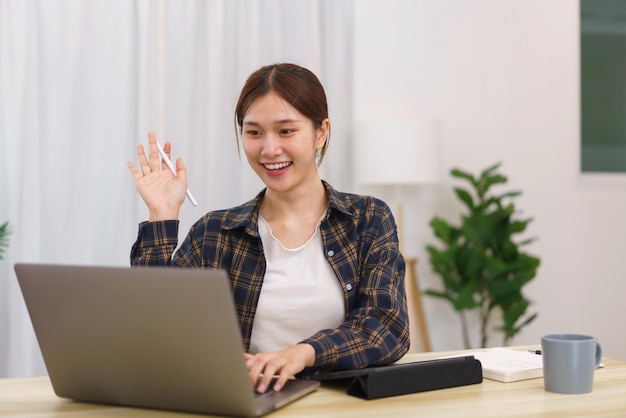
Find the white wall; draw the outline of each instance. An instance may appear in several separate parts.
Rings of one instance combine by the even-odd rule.
[[[434,240],[427,222],[436,213],[456,222],[461,208],[452,195],[449,169],[458,167],[475,173],[496,162],[503,162],[502,172],[510,178],[506,188],[524,191],[516,203],[523,216],[534,216],[528,235],[539,239],[526,250],[541,257],[542,263],[538,275],[525,289],[540,316],[513,341],[517,344],[538,344],[541,335],[554,332],[578,332],[596,335],[608,356],[626,360],[626,333],[621,322],[626,313],[626,283],[623,264],[626,253],[626,177],[587,178],[579,172],[579,148],[578,1],[572,0],[436,0],[361,0],[356,2],[354,99],[356,104],[354,120],[395,115],[427,115],[438,119],[442,129],[442,153],[445,183],[437,188],[408,192],[405,208],[405,253],[419,258],[418,271],[421,288],[438,286],[439,279],[431,273],[424,246]],[[433,349],[440,350],[462,347],[459,321],[448,304],[426,297],[425,305]],[[496,340],[489,345],[502,344]]]

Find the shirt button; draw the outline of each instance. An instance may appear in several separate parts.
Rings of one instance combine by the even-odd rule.
[[[352,290],[352,285],[348,283],[346,286],[346,288],[348,291]]]
[[[327,254],[331,257],[334,256],[335,252],[333,250],[329,250]]]

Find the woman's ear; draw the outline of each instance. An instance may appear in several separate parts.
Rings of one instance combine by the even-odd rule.
[[[330,129],[330,123],[329,118],[325,118],[322,122],[320,127],[317,130],[316,146],[316,150],[322,149],[324,146],[328,138],[328,136]]]

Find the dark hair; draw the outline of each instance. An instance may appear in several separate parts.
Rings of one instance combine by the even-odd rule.
[[[257,99],[271,92],[276,93],[303,115],[311,120],[316,129],[321,127],[323,120],[328,118],[328,109],[326,95],[322,85],[316,75],[309,70],[298,65],[286,63],[279,63],[262,67],[250,75],[243,87],[235,109],[235,122],[238,127],[236,134],[238,147],[239,145],[239,134],[242,128],[244,116],[253,102]],[[323,159],[327,149],[330,137],[330,130],[326,141],[318,156],[318,166]]]

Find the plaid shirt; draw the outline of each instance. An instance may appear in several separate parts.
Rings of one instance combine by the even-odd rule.
[[[321,330],[302,342],[312,345],[316,353],[315,365],[305,373],[360,368],[391,363],[405,354],[409,345],[409,331],[404,281],[405,262],[400,252],[395,222],[389,207],[383,202],[372,197],[340,193],[323,181],[330,205],[320,227],[324,254],[343,288],[345,303],[345,322],[335,329]],[[231,281],[245,349],[249,348],[253,322],[265,272],[266,264],[258,228],[259,207],[265,191],[261,191],[253,200],[235,208],[210,212],[193,225],[181,246],[172,257],[177,245],[178,221],[145,222],[140,224],[138,238],[131,250],[131,264],[135,266],[174,266],[198,268],[219,268],[227,271]]]

